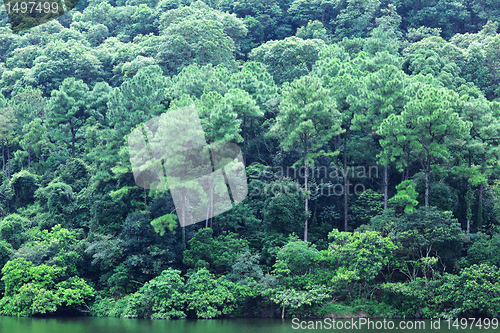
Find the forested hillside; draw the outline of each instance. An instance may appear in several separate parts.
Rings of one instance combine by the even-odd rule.
[[[212,318],[228,316],[318,316],[453,317],[500,317],[500,33],[500,5],[497,0],[223,0],[219,1],[147,0],[81,0],[72,10],[55,20],[28,30],[12,33],[4,7],[0,12],[0,134],[2,161],[0,194],[0,315],[86,314],[132,318]],[[134,181],[127,142],[131,131],[156,116],[191,104],[196,106],[207,142],[231,142],[240,145],[245,163],[249,193],[245,200],[226,213],[181,228],[170,191],[141,189]]]

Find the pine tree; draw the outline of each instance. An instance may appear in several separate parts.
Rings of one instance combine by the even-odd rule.
[[[56,142],[60,142],[66,144],[71,150],[71,157],[75,159],[77,141],[83,140],[80,131],[84,125],[89,115],[86,106],[87,95],[89,90],[87,85],[81,80],[76,80],[72,77],[64,80],[59,90],[52,91],[47,113],[48,126],[52,129],[50,131]]]
[[[416,97],[407,104],[401,115],[392,114],[382,122],[378,131],[383,137],[381,144],[384,149],[380,156],[384,162],[393,161],[399,157],[404,157],[403,145],[409,148],[409,154],[419,161],[425,176],[425,206],[429,207],[429,175],[436,160],[448,157],[450,153],[448,147],[449,141],[466,138],[472,124],[461,119],[456,111],[457,94],[448,90],[429,87],[418,91]]]
[[[280,106],[280,112],[271,131],[279,135],[283,140],[281,144],[284,150],[289,150],[297,143],[302,151],[302,157],[294,165],[303,165],[305,170],[305,208],[306,218],[304,226],[304,240],[307,241],[308,223],[308,199],[309,195],[308,182],[309,167],[313,165],[315,157],[326,155],[334,155],[324,151],[324,147],[332,137],[341,133],[342,131],[340,127],[341,121],[340,114],[337,110],[335,101],[331,98],[328,89],[324,88],[318,78],[314,76],[305,76],[296,80],[290,85],[285,85],[283,89],[283,100]]]

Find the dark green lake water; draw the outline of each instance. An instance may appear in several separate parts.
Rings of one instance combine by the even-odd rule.
[[[279,333],[303,331],[297,327],[300,325],[290,319],[283,320],[279,319],[238,319],[216,320],[174,320],[170,321],[162,320],[129,319],[85,317],[71,318],[30,318],[0,317],[0,332],[5,333],[164,333],[168,332],[181,333]],[[471,328],[463,329],[458,329],[452,326],[449,330],[447,321],[441,321],[441,329],[431,329],[429,320],[424,321],[426,329],[402,329],[398,327],[402,320],[393,320],[394,329],[384,329],[369,328],[365,326],[361,329],[319,329],[319,323],[316,331],[359,332],[385,332],[402,331],[427,333],[436,332],[465,332],[469,333],[490,332],[498,332],[500,329]],[[374,321],[383,321],[380,319],[370,319]],[[347,320],[342,320],[342,327]],[[414,320],[411,325],[417,325]],[[405,326],[410,321],[405,321]],[[303,327],[308,326],[304,322]]]

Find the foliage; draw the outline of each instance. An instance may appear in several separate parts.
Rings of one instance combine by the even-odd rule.
[[[54,312],[63,308],[79,308],[94,296],[95,290],[85,282],[85,280],[75,276],[63,279],[65,268],[43,265],[35,266],[32,262],[27,261],[23,258],[18,258],[6,263],[2,269],[2,280],[5,284],[5,292],[4,297],[0,300],[2,315],[11,315],[26,316],[38,314],[44,314],[48,312]]]
[[[177,220],[176,222],[177,216],[174,214],[168,214],[157,218],[152,221],[151,220],[151,224],[154,228],[156,232],[160,234],[162,237],[165,233],[166,229],[169,229],[171,232],[177,225]]]
[[[407,283],[387,283],[382,287],[395,295],[392,299],[394,305],[400,307],[405,315],[411,316],[423,311],[422,315],[429,317],[437,316],[443,318],[450,318],[456,316],[498,316],[499,310],[498,295],[500,291],[498,280],[498,267],[484,264],[479,266],[475,265],[464,269],[457,275],[446,273],[441,277],[431,282],[421,278]]]
[[[0,313],[10,315],[74,314],[89,311],[92,315],[137,318],[217,318],[229,316],[369,316],[443,318],[462,316],[498,317],[498,287],[500,204],[500,140],[499,9],[496,0],[335,0],[240,0],[236,1],[124,0],[73,1],[65,1],[65,16],[19,33],[16,21],[10,29],[7,14],[0,14],[0,268],[4,267],[1,285]],[[136,184],[130,161],[127,136],[152,118],[188,105],[195,105],[207,143],[223,141],[239,144],[248,177],[248,197],[228,211],[195,224],[179,228],[171,191],[143,189]],[[184,138],[165,137],[177,144]],[[323,176],[313,171],[327,169]],[[339,185],[347,189],[339,195]]]
[[[406,180],[408,181],[401,182],[396,188],[398,191],[397,195],[391,198],[390,201],[395,204],[404,207],[405,213],[410,214],[415,211],[415,206],[418,205],[418,201],[416,200],[417,196],[417,192],[415,190],[414,182],[410,180]]]
[[[278,277],[283,276],[297,276],[302,275],[310,271],[314,262],[315,257],[319,254],[319,252],[314,245],[312,245],[305,241],[300,240],[295,236],[290,235],[287,243],[281,248],[277,254],[275,268],[274,272]]]
[[[23,233],[31,226],[31,221],[17,214],[11,214],[4,218],[0,223],[0,238],[11,244],[16,250],[24,241],[24,237]]]
[[[214,239],[212,235],[214,230],[208,228],[199,230],[189,242],[190,248],[184,252],[184,263],[191,268],[206,268],[218,273],[226,273],[230,271],[238,256],[245,251],[246,241],[238,238],[237,234],[231,233],[225,233]]]
[[[349,282],[359,281],[364,283],[369,282],[376,277],[387,264],[392,260],[394,250],[397,248],[389,238],[381,236],[378,232],[371,231],[348,233],[334,230],[328,235],[331,242],[328,249],[324,251],[324,259],[332,268],[336,269],[336,275],[332,280],[333,283]]]
[[[304,40],[298,37],[289,37],[281,41],[270,41],[252,50],[249,55],[250,59],[261,62],[267,66],[267,70],[272,74],[277,84],[281,84],[284,82],[291,82],[295,79],[308,74],[311,70],[313,65],[318,59],[318,54],[320,50],[324,45],[324,41],[316,39]]]
[[[474,264],[478,265],[485,264],[492,266],[500,267],[500,258],[499,254],[500,242],[500,238],[498,234],[493,234],[495,235],[489,237],[483,234],[478,234],[478,236],[470,247],[468,248],[467,253],[466,261],[469,266]]]
[[[187,306],[186,310],[195,314],[199,318],[208,319],[230,314],[234,309],[235,298],[232,292],[234,284],[223,277],[215,278],[205,267],[190,275],[185,285]]]
[[[125,318],[150,317],[154,319],[162,319],[185,318],[185,314],[183,311],[185,307],[184,283],[180,275],[180,271],[170,269],[164,271],[157,277],[149,281],[135,293],[128,296],[128,302],[121,316]]]

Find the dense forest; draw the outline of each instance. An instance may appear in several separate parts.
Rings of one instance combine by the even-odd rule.
[[[500,317],[500,38],[500,6],[497,0],[205,0],[83,0],[66,4],[66,14],[32,29],[10,23],[5,8],[0,11],[0,134],[2,161],[0,188],[0,314],[24,316],[79,313],[100,316],[165,319],[240,316],[262,317],[359,316],[409,318]],[[131,131],[154,117],[188,105],[196,105],[207,142],[231,142],[240,145],[245,163],[249,192],[245,200],[228,211],[199,223],[181,227],[170,191],[145,189],[136,184],[131,166],[127,141]]]

